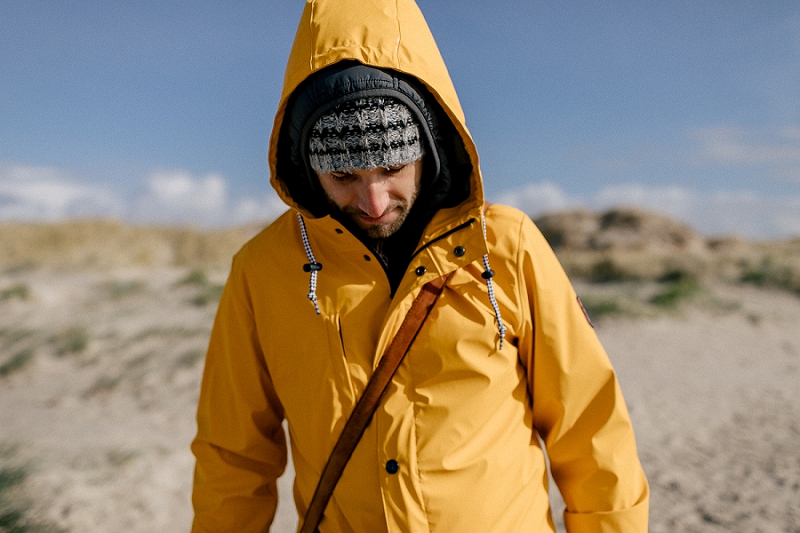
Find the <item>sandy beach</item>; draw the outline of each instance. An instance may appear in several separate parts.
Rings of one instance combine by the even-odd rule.
[[[37,531],[169,533],[189,530],[192,516],[190,498],[193,464],[189,446],[195,430],[194,416],[205,349],[227,268],[218,264],[205,267],[157,264],[101,267],[6,266],[0,275],[0,518]],[[655,305],[653,294],[664,289],[657,282],[644,280],[598,284],[577,280],[576,290],[599,310],[594,325],[618,373],[636,431],[640,455],[652,489],[650,530],[654,532],[799,532],[800,525],[800,297],[793,291],[712,280],[698,284],[689,296],[668,306]],[[281,479],[281,507],[272,531],[292,532],[296,523],[291,496],[291,471]],[[625,293],[641,303],[611,311],[596,304]],[[554,514],[560,515],[558,498],[554,497]]]

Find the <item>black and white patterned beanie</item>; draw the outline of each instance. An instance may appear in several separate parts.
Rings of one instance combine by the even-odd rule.
[[[380,96],[368,96],[347,101],[335,106],[317,120],[311,130],[309,141],[309,164],[318,173],[336,172],[397,166],[412,163],[424,156],[424,145],[420,135],[419,124],[407,106],[395,98]]]

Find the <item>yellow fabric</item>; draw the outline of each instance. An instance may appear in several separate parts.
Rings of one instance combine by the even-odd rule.
[[[552,532],[544,454],[536,434],[545,442],[555,479],[567,504],[565,520],[569,531],[647,531],[648,486],[637,457],[632,430],[615,374],[564,273],[545,240],[527,216],[511,208],[494,205],[486,211],[486,240],[481,229],[483,194],[477,155],[451,82],[424,19],[411,0],[385,1],[323,0],[307,2],[291,55],[270,146],[271,182],[291,208],[236,254],[211,335],[198,409],[198,434],[191,447],[197,458],[193,499],[195,510],[194,532],[267,532],[276,508],[276,481],[286,466],[286,440],[281,423],[287,421],[296,476],[294,495],[299,515],[303,515],[331,449],[356,401],[422,285],[433,278],[455,272],[400,368],[337,486],[320,528],[320,532]],[[343,58],[413,74],[429,87],[456,125],[474,164],[471,198],[458,207],[439,211],[425,230],[420,247],[393,298],[383,268],[362,243],[330,217],[314,219],[305,212],[310,244],[323,269],[318,273],[319,316],[306,296],[310,281],[296,212],[302,212],[282,188],[275,169],[277,135],[289,94],[308,74]],[[494,272],[494,289],[508,333],[502,352],[480,260],[488,249]],[[390,475],[383,466],[392,458],[400,464],[399,472]],[[467,249],[462,257],[453,253],[457,245]]]

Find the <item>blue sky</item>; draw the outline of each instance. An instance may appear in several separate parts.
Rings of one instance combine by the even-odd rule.
[[[514,204],[533,214],[580,206],[598,210],[617,205],[637,205],[675,216],[706,234],[736,233],[749,237],[800,236],[800,2],[781,0],[560,1],[450,2],[419,0],[448,66],[480,152],[489,200]],[[270,218],[283,209],[267,184],[266,151],[286,60],[304,2],[140,0],[71,1],[3,0],[0,13],[0,220],[50,220],[90,216],[115,217],[141,223],[185,223],[213,226]]]

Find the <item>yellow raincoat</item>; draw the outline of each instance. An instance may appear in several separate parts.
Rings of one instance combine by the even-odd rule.
[[[304,11],[290,57],[270,145],[271,184],[291,208],[236,254],[211,335],[198,410],[198,434],[191,448],[197,459],[194,487],[195,532],[267,532],[277,505],[276,479],[283,473],[288,451],[282,421],[287,421],[296,476],[293,498],[302,518],[333,445],[376,365],[423,284],[435,278],[454,273],[389,388],[339,482],[319,528],[321,532],[552,532],[544,454],[537,435],[545,442],[553,474],[566,503],[565,521],[569,531],[647,531],[648,487],[638,459],[628,414],[613,370],[557,259],[529,217],[514,209],[494,204],[483,214],[484,200],[477,152],[445,66],[422,15],[412,1],[309,0]],[[426,228],[416,253],[393,298],[384,270],[365,245],[330,217],[315,218],[292,200],[276,171],[277,139],[289,95],[309,74],[345,58],[414,75],[431,91],[455,125],[473,162],[470,199],[455,207],[440,210]],[[309,279],[298,214],[303,215],[313,256],[325,267],[317,274],[318,315],[308,298]],[[489,297],[482,259],[488,252],[494,272],[494,293],[508,334],[500,351],[498,325]],[[390,459],[400,467],[395,474],[386,470]]]

